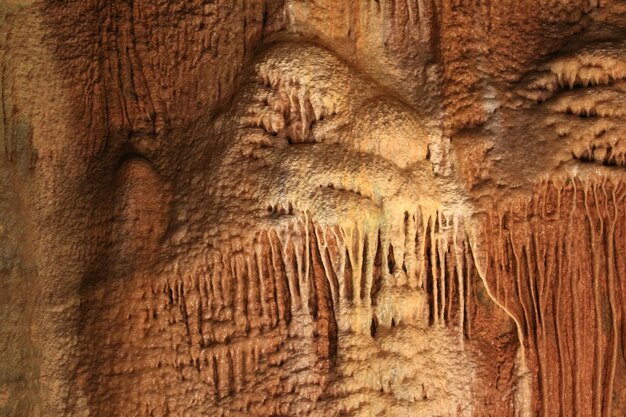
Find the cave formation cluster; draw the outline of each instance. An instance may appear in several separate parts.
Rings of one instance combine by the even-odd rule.
[[[188,0],[177,2],[150,0],[2,0],[0,8],[0,416],[33,417],[90,416],[354,417],[381,416],[617,417],[626,415],[626,141],[626,2],[618,0],[366,0],[337,2],[325,0]]]

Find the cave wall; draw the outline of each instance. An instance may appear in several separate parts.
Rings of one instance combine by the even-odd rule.
[[[619,1],[345,1],[38,1],[6,0],[0,3],[1,102],[0,113],[0,213],[2,302],[0,312],[0,416],[213,415],[235,416],[333,415],[620,416],[626,406],[624,307],[625,271],[623,112],[626,53],[624,46],[625,5]]]

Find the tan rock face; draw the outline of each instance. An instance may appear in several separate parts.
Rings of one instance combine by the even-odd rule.
[[[2,142],[0,218],[0,277],[7,294],[0,307],[0,414],[10,416],[621,416],[626,406],[626,203],[624,130],[626,5],[621,2],[455,2],[451,1],[277,2],[141,2],[8,2],[0,6],[2,31]]]

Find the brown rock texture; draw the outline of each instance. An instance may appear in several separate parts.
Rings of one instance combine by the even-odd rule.
[[[81,416],[260,416],[390,416],[615,417],[626,415],[626,11],[626,2],[615,0],[373,0],[351,1],[307,0],[176,1],[138,0],[0,1],[0,416],[34,417]]]

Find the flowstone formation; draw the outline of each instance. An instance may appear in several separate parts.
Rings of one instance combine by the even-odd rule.
[[[232,103],[216,121],[218,157],[207,168],[204,151],[186,161],[201,179],[188,184],[178,209],[185,222],[161,242],[162,246],[182,248],[163,264],[160,275],[137,274],[118,283],[102,283],[85,291],[85,347],[83,363],[84,391],[91,391],[88,408],[106,414],[127,415],[138,409],[157,415],[183,411],[195,415],[382,415],[472,415],[473,353],[463,350],[467,274],[464,264],[471,261],[463,220],[465,200],[448,176],[435,174],[445,170],[445,146],[436,122],[418,114],[324,48],[310,44],[287,42],[270,46],[252,65]],[[135,158],[121,168],[120,234],[142,233],[133,250],[149,255],[145,241],[158,240],[160,211],[140,196],[160,188],[151,177],[148,164]],[[119,333],[102,325],[123,321],[126,330]],[[196,206],[199,195],[210,197],[210,202]],[[148,227],[136,223],[139,216],[150,220]],[[376,115],[373,127],[364,115]],[[132,237],[119,243],[133,246]],[[196,211],[195,219],[183,217]]]
[[[488,2],[387,0],[339,3],[322,1],[136,2],[8,2],[0,5],[2,76],[0,198],[0,276],[9,296],[0,306],[0,416],[242,416],[277,417],[531,416],[614,417],[626,411],[626,148],[623,143],[626,91],[626,4],[620,1]]]

